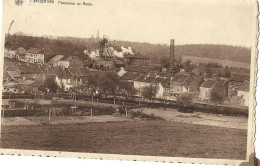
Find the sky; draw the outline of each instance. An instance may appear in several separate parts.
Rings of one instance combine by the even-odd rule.
[[[54,0],[55,4],[50,4],[34,3],[29,0],[24,0],[24,4],[20,6],[16,6],[13,1],[5,0],[4,9],[4,26],[6,34],[10,23],[14,20],[10,33],[22,32],[36,36],[48,35],[53,36],[69,36],[74,37],[89,38],[92,34],[96,35],[98,29],[100,33],[100,36],[105,35],[114,40],[132,41],[165,44],[169,44],[170,39],[175,39],[176,45],[189,44],[214,44],[235,45],[251,47],[253,27],[255,18],[253,4],[252,2],[240,2],[218,1],[195,1],[187,0],[183,1],[171,0],[105,0],[89,0],[94,6],[82,6],[62,5],[58,4],[58,0]],[[74,2],[71,0],[67,0],[67,2]]]

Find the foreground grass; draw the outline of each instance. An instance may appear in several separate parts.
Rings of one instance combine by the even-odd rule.
[[[48,125],[26,126],[6,126],[2,127],[2,140],[0,146],[4,148],[26,149],[41,150],[67,151],[78,152],[103,153],[116,154],[139,155],[167,156],[176,157],[212,158],[231,159],[245,159],[246,155],[247,130],[232,129],[190,124],[178,122],[158,121],[136,121],[134,122],[120,122],[98,123],[75,124],[61,125]]]

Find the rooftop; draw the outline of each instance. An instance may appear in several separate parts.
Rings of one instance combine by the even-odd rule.
[[[173,78],[172,81],[174,82],[183,83],[187,80],[190,75],[188,74],[179,74]]]
[[[138,73],[129,72],[125,73],[125,74],[121,76],[121,79],[128,80],[134,80],[140,76],[140,74]]]
[[[51,60],[50,58],[50,61],[56,62],[60,60],[65,56],[62,55],[58,55],[54,56]]]
[[[143,66],[133,65],[129,65],[127,66],[126,66],[125,70],[131,72],[138,72],[145,73],[150,71],[152,69],[148,66]]]
[[[217,80],[209,80],[211,79],[207,80],[201,85],[201,87],[206,88],[213,88],[213,87],[217,82]]]
[[[38,54],[42,54],[42,50],[40,49],[31,47],[29,50],[26,51],[29,53]]]

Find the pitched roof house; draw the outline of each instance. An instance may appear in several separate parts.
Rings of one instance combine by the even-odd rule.
[[[209,79],[205,81],[200,87],[199,96],[199,100],[208,101],[212,100],[211,99],[211,93],[215,88],[215,90],[223,92],[225,95],[226,97],[227,95],[228,81],[226,80],[213,80]]]

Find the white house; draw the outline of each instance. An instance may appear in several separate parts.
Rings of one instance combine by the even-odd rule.
[[[41,49],[36,48],[32,48],[32,46],[27,52],[25,56],[26,61],[30,63],[36,63],[43,64],[44,62],[44,55]]]

